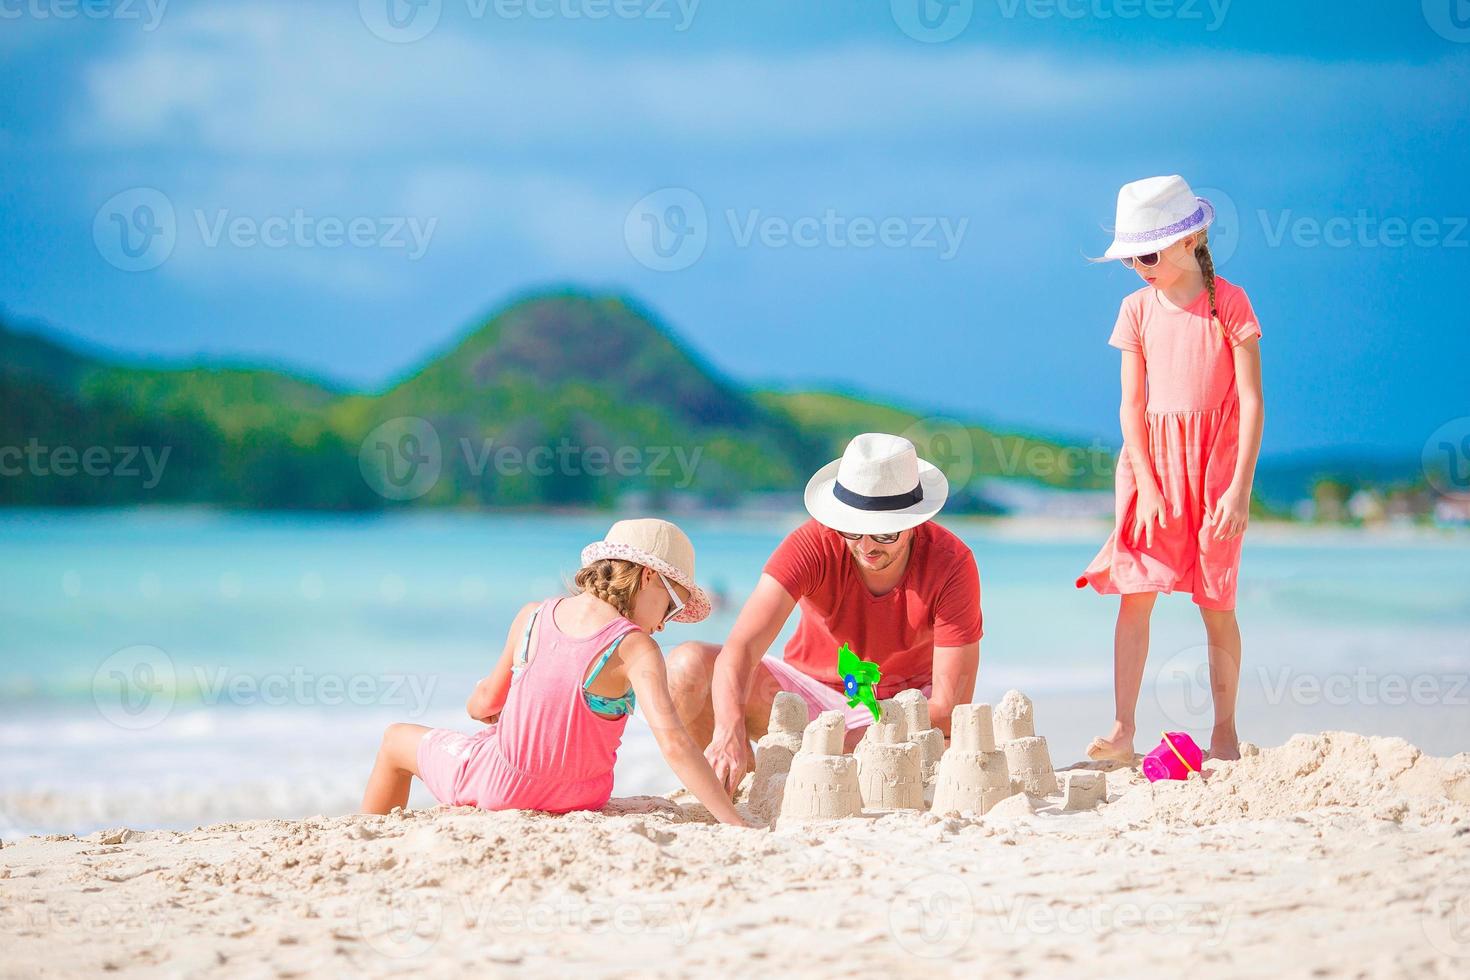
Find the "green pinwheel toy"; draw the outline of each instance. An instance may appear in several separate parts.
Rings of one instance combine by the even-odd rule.
[[[838,650],[838,673],[842,678],[848,706],[855,707],[860,703],[866,705],[873,715],[876,722],[881,716],[875,693],[875,686],[881,679],[881,672],[876,664],[862,660],[853,652],[848,644],[844,643]]]

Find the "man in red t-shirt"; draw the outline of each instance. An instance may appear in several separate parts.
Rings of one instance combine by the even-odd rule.
[[[869,433],[853,438],[842,458],[822,468],[807,485],[804,501],[813,519],[792,532],[774,552],[724,645],[688,641],[672,649],[668,658],[670,687],[681,719],[694,737],[707,743],[706,757],[731,792],[751,765],[750,740],[765,734],[774,695],[786,689],[806,700],[810,718],[827,709],[845,713],[850,748],[873,718],[866,707],[849,708],[836,668],[838,648],[846,642],[860,658],[877,663],[883,676],[876,693],[884,699],[906,688],[918,688],[929,696],[932,722],[948,735],[952,707],[971,701],[976,678],[982,625],[978,571],[972,552],[956,535],[932,522],[948,495],[947,479],[937,468],[919,458],[911,442],[898,436]],[[782,659],[765,654],[798,604],[802,615]]]

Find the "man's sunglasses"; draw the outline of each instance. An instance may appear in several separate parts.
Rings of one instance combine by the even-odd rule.
[[[1125,267],[1132,269],[1136,264],[1147,268],[1152,268],[1158,264],[1160,257],[1160,253],[1155,252],[1133,257],[1125,257],[1120,260]]]
[[[839,531],[838,533],[844,538],[850,541],[859,541],[865,536],[871,538],[875,543],[885,545],[897,542],[901,536],[901,532],[880,534],[870,534],[866,535]]]

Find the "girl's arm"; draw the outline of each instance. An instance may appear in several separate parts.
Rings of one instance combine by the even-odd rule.
[[[1264,404],[1259,339],[1254,337],[1234,347],[1233,354],[1237,388],[1240,404],[1239,447],[1236,465],[1230,486],[1217,503],[1214,512],[1207,516],[1207,522],[1214,526],[1214,537],[1221,539],[1236,537],[1244,532],[1249,519],[1249,508],[1255,471],[1263,435],[1264,421]]]
[[[657,644],[644,633],[630,633],[620,646],[618,652],[624,663],[640,709],[643,713],[666,760],[679,779],[719,821],[736,826],[748,826],[736,810],[710,765],[681,722],[669,693],[665,663]]]
[[[1125,445],[1124,451],[1138,491],[1133,532],[1135,542],[1141,539],[1152,545],[1155,522],[1160,529],[1167,526],[1165,507],[1147,450],[1148,442],[1145,414],[1147,396],[1145,359],[1141,352],[1126,350],[1122,352],[1120,420]]]
[[[511,625],[503,650],[489,676],[479,681],[467,701],[466,708],[471,718],[486,723],[493,721],[503,707],[510,687],[512,661],[531,615],[538,607],[538,603],[529,603],[522,608]]]

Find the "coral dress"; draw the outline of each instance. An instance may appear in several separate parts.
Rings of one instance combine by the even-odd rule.
[[[1185,591],[1203,608],[1229,610],[1235,606],[1242,537],[1219,541],[1204,524],[1204,515],[1227,490],[1233,478],[1239,450],[1239,404],[1232,348],[1262,334],[1249,300],[1242,288],[1216,277],[1217,307],[1230,341],[1210,319],[1207,293],[1203,292],[1184,310],[1173,308],[1149,285],[1125,298],[1109,344],[1122,350],[1142,352],[1146,363],[1148,456],[1165,503],[1167,527],[1154,530],[1152,546],[1130,540],[1138,490],[1127,453],[1121,454],[1116,469],[1115,527],[1112,535],[1076,583],[1079,589],[1090,585],[1103,594]]]

